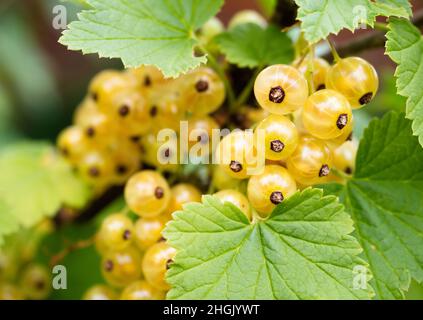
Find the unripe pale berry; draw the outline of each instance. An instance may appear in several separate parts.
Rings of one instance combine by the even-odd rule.
[[[315,93],[308,98],[302,112],[302,118],[304,126],[310,134],[319,139],[325,140],[334,139],[340,136],[349,129],[348,125],[351,120],[352,122],[352,111],[349,103],[347,99],[336,91],[325,89]]]
[[[351,57],[342,59],[333,66],[328,73],[326,81],[326,85],[328,89],[332,89],[337,91],[346,97],[350,103],[352,108],[357,109],[362,107],[370,102],[376,94],[378,89],[379,83],[377,72],[372,65],[363,59],[358,57]]]
[[[250,203],[262,218],[268,217],[276,206],[296,192],[297,188],[295,180],[284,167],[276,165],[267,165],[262,174],[253,176],[249,179],[247,190]]]
[[[294,112],[303,106],[309,94],[309,90],[307,82],[304,76],[295,68],[287,65],[273,65],[263,70],[258,76],[255,82],[254,90],[256,98],[260,106],[274,114],[284,115]]]
[[[138,215],[142,217],[153,217],[157,216],[167,208],[170,202],[171,196],[169,185],[162,175],[152,170],[146,170],[138,173],[131,177],[125,188],[125,199],[130,209]]]

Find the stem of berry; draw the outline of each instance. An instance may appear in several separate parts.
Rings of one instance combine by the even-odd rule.
[[[93,245],[94,243],[94,236],[88,239],[79,241],[71,244],[60,252],[51,257],[50,262],[49,261],[50,266],[54,266],[60,263],[66,256],[75,251],[87,248]]]
[[[262,68],[260,65],[254,72],[252,76],[247,84],[239,96],[234,105],[236,107],[238,107],[244,105],[248,100],[254,87],[255,81]],[[232,114],[235,110],[230,110]]]
[[[310,48],[309,55],[307,71],[307,79],[309,87],[309,91],[312,95],[315,91],[313,78],[314,72],[314,63],[315,53],[314,46],[311,46]]]
[[[327,41],[330,47],[331,52],[334,59],[335,63],[341,60],[341,58],[338,53],[333,43],[334,42],[332,42],[328,39]]]

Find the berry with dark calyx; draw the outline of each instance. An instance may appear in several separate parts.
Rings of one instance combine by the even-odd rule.
[[[248,182],[247,193],[251,204],[261,217],[265,218],[272,212],[276,205],[280,204],[285,199],[289,197],[297,191],[296,181],[284,167],[277,165],[267,165],[262,174],[252,176]]]
[[[141,266],[142,260],[141,255],[138,250],[131,246],[121,250],[113,250],[106,253],[102,260],[102,272],[103,276],[107,282],[111,285],[115,287],[124,287],[137,280],[141,277],[142,273]]]
[[[324,182],[322,179],[328,175],[332,164],[333,158],[331,150],[324,141],[305,135],[300,138],[298,146],[287,162],[287,166],[289,171],[298,183],[305,186],[313,185]]]
[[[298,131],[293,123],[287,117],[280,115],[270,115],[259,123],[256,128],[255,132],[257,143],[264,143],[265,147],[265,157],[269,160],[282,160],[287,158],[295,151],[298,141]],[[264,141],[259,141],[260,137],[260,131],[264,137]]]
[[[348,123],[352,118],[352,111],[349,103],[347,99],[336,91],[325,89],[315,93],[308,98],[302,112],[302,120],[305,128],[309,133],[317,138],[324,140],[330,140],[338,137],[348,130]]]
[[[134,228],[132,220],[126,216],[118,213],[119,214],[113,214],[107,217],[103,222],[99,231],[104,242],[105,246],[111,250],[119,250],[123,249],[127,247],[131,244],[132,237],[134,232]]]
[[[150,170],[146,170],[138,173],[131,177],[125,188],[125,199],[130,209],[140,216],[149,218],[157,216],[166,210],[170,203],[171,195],[169,186],[166,180],[158,173]]]
[[[169,266],[176,254],[176,250],[164,242],[159,242],[148,249],[145,254],[143,258],[142,265],[142,270],[144,275],[147,282],[154,287],[159,290],[169,290],[170,288],[169,284],[165,281],[165,275],[169,267]]]
[[[273,65],[263,70],[258,76],[255,82],[254,89],[255,96],[261,107],[274,114],[283,115],[291,113],[301,108],[304,104],[308,96],[308,85],[306,79],[298,70],[293,67],[285,65]]]
[[[377,73],[374,67],[369,63],[363,59],[358,57],[349,57],[339,61],[329,70],[326,81],[327,88],[338,92],[347,98],[350,104],[353,109],[358,109],[371,102],[371,101],[376,94],[379,86],[379,82]]]
[[[229,176],[239,179],[245,179],[249,177],[249,168],[254,168],[256,163],[256,152],[253,135],[247,132],[241,131],[235,131],[222,139],[217,148],[216,153],[216,159],[220,165]]]

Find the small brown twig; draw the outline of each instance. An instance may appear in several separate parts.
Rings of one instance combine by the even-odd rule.
[[[93,245],[94,241],[94,237],[84,240],[82,240],[72,243],[63,249],[63,250],[51,257],[49,264],[52,267],[60,263],[66,256],[75,251],[79,250],[84,249]]]

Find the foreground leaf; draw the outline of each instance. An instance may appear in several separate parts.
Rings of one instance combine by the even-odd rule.
[[[241,68],[246,67],[252,68],[275,64],[283,64],[292,62],[294,55],[292,43],[289,37],[275,26],[270,26],[264,29],[256,24],[243,24],[220,35],[214,40],[230,62],[237,65]]]
[[[168,298],[177,299],[365,299],[370,297],[370,286],[365,290],[353,289],[353,268],[364,263],[357,256],[362,250],[355,239],[349,235],[353,230],[352,221],[334,197],[322,197],[322,191],[315,189],[308,189],[302,193],[298,193],[280,205],[268,220],[251,224],[238,208],[228,204],[222,205],[219,200],[211,196],[204,196],[202,204],[189,204],[184,207],[184,211],[175,213],[174,220],[167,225],[164,234],[170,244],[177,249],[178,253],[168,275],[168,280],[173,288],[168,294]]]
[[[369,0],[296,0],[295,1],[299,7],[298,18],[302,23],[301,27],[306,39],[310,42],[314,43],[326,38],[329,34],[336,34],[340,31],[345,28],[352,31],[356,29],[363,23],[373,27],[376,16],[384,16],[409,17],[411,14],[411,8],[408,0],[377,0],[375,1]]]
[[[402,298],[404,290],[408,288],[410,280],[410,275],[419,282],[423,280],[423,150],[411,132],[411,123],[400,114],[391,112],[382,119],[373,121],[365,132],[358,151],[355,176],[345,186],[334,184],[324,186],[327,193],[338,195],[355,222],[356,234],[364,250],[364,256],[369,263],[374,278],[372,285],[376,292],[376,297],[380,299]]]
[[[1,170],[0,179],[0,201],[4,201],[9,208],[11,213],[22,226],[31,226],[40,221],[47,216],[53,216],[62,205],[78,208],[83,206],[89,198],[90,194],[88,187],[75,176],[70,166],[55,152],[54,148],[47,144],[41,143],[25,143],[11,146],[5,149],[0,155],[0,166]]]
[[[94,9],[82,11],[79,15],[80,21],[72,22],[59,41],[72,50],[82,50],[84,54],[97,53],[102,57],[115,58],[121,58],[126,67],[137,67],[141,65],[155,65],[161,69],[166,76],[175,77],[207,61],[206,57],[194,57],[193,48],[196,43],[194,32],[199,28],[210,18],[215,15],[223,3],[223,0],[183,0],[179,1],[157,0],[140,0],[136,1],[116,0],[87,0]]]
[[[423,39],[419,29],[415,27],[412,23],[406,20],[392,18],[389,24],[390,30],[387,35],[386,53],[390,56],[392,60],[398,64],[396,72],[398,93],[403,96],[407,97],[406,114],[407,118],[413,120],[412,128],[414,135],[418,136],[421,145],[423,146],[423,92],[422,88],[423,78]]]

